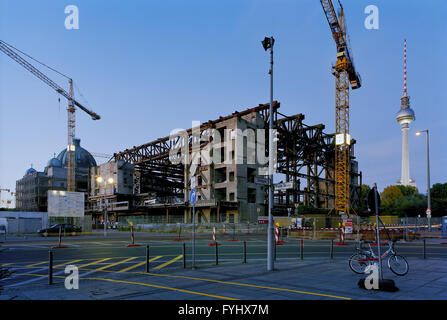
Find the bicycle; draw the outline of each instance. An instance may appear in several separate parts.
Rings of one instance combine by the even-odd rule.
[[[366,267],[374,263],[379,262],[378,256],[374,252],[374,251],[371,247],[371,241],[362,241],[359,248],[356,248],[357,252],[349,258],[349,266],[352,271],[358,274],[364,274]],[[382,260],[388,256],[388,260],[387,262],[388,266],[392,272],[399,276],[403,276],[407,274],[409,270],[409,266],[407,261],[404,256],[397,255],[394,249],[394,244],[397,240],[392,240],[389,244],[389,248],[382,254],[381,258]],[[362,243],[368,243],[369,249],[362,248]]]

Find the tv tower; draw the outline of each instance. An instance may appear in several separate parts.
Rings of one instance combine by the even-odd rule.
[[[406,38],[404,41],[404,88],[403,95],[401,98],[401,106],[399,111],[396,117],[397,122],[401,125],[402,135],[402,159],[401,178],[398,182],[398,184],[407,186],[410,185],[414,185],[415,181],[410,179],[409,166],[409,159],[408,138],[409,124],[415,120],[415,115],[414,111],[410,107],[410,98],[407,94],[406,76],[407,72],[406,65]]]

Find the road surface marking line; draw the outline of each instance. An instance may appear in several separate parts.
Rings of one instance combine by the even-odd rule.
[[[146,261],[142,261],[144,262],[141,262],[126,268],[119,271],[117,272],[125,272],[131,270],[140,266],[146,264]],[[150,259],[149,262],[155,261],[156,260],[162,257],[163,256],[157,256],[155,257]]]
[[[183,276],[167,275],[147,273],[140,273],[143,274],[162,277],[164,276],[167,277],[180,278],[205,281],[225,284],[242,286],[258,288],[265,289],[291,292],[304,294],[321,296],[334,298],[347,300],[351,300],[352,298],[324,294],[309,292],[294,290],[293,289],[279,288],[264,286],[240,283],[221,281],[220,280],[208,279],[199,278]]]
[[[78,260],[74,260],[60,264],[53,266],[53,268],[57,268],[65,265],[69,265],[83,260],[84,259],[76,259]]]
[[[115,266],[126,262],[137,258],[138,257],[130,257],[130,258],[122,260],[123,261],[120,261],[104,266],[97,269],[94,271],[99,271]]]
[[[198,292],[181,289],[156,285],[144,283],[135,282],[120,280],[101,278],[94,278],[80,277],[80,279],[91,280],[97,280],[104,281],[121,283],[138,285],[157,288],[176,291],[193,294],[221,299],[230,300],[239,300],[239,299],[221,296],[209,294]],[[47,277],[47,275],[34,274],[30,274],[29,273],[25,274],[19,274],[22,275],[27,276],[31,276],[40,277],[36,279],[31,279],[34,280],[38,280],[38,279],[43,277]],[[54,277],[61,278],[65,278],[65,276],[52,276]]]
[[[44,262],[40,262],[28,265],[25,267],[33,267],[43,264],[48,263],[48,261],[42,261]]]
[[[238,300],[238,299],[227,297],[209,294],[198,292],[181,289],[156,285],[144,283],[135,282],[120,280],[101,278],[84,278],[82,279],[95,280],[100,280],[104,281],[121,283],[138,285],[157,288],[176,291],[180,292],[193,294],[205,296],[215,298],[229,300]]]
[[[87,266],[99,263],[105,261],[112,259],[110,258],[105,258],[103,259],[102,259],[95,261],[79,266],[78,268],[82,268]]]
[[[178,256],[173,259],[158,266],[153,269],[157,270],[163,268],[172,263],[178,260],[184,256],[182,255],[180,255]]]

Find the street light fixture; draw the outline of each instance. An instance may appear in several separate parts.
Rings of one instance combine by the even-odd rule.
[[[113,185],[112,184],[114,183],[114,179],[111,177],[109,177],[106,181],[103,177],[99,176],[96,179],[97,182],[101,184],[102,182],[104,186],[104,191],[103,195],[104,197],[104,202],[103,206],[104,210],[104,235],[106,238],[107,234],[107,218],[108,220],[107,213],[107,207],[108,203],[106,203],[107,199],[105,199],[105,197],[107,190],[107,184]]]
[[[426,134],[427,154],[427,210],[426,212],[428,220],[428,227],[429,233],[431,230],[431,222],[430,224],[431,218],[431,208],[430,187],[430,172],[429,151],[429,131],[428,129],[426,130],[421,130],[416,132],[417,137],[418,136],[422,134],[421,133],[425,132]]]
[[[268,230],[267,253],[267,270],[272,271],[274,267],[274,260],[273,253],[274,249],[273,236],[273,219],[272,215],[273,203],[273,133],[273,67],[273,47],[275,41],[273,37],[265,37],[263,41],[261,42],[264,49],[266,52],[270,48],[270,68],[269,72],[270,78],[270,95],[269,118],[269,167],[268,171],[269,179],[268,210]]]

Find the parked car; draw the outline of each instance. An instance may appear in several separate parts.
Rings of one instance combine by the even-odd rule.
[[[55,224],[47,228],[41,229],[37,231],[39,235],[47,237],[48,236],[55,236],[59,235],[59,229],[61,229],[61,233],[64,235],[76,235],[76,234],[81,232],[83,228],[75,226],[71,224]]]

